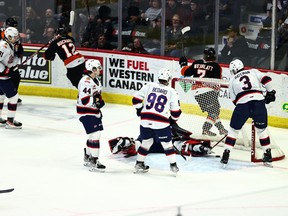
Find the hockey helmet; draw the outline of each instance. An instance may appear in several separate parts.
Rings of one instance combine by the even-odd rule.
[[[13,27],[9,27],[5,29],[4,34],[6,41],[13,44],[17,42],[19,39],[19,33],[17,29]]]
[[[18,22],[17,21],[14,17],[9,17],[11,18],[7,18],[5,22],[5,27],[17,27],[18,26]]]
[[[69,27],[58,27],[56,30],[56,34],[62,36],[63,37],[67,36],[69,31]]]
[[[160,83],[164,84],[168,84],[168,83],[172,77],[171,71],[169,69],[165,68],[161,68],[158,73],[158,79]]]
[[[86,70],[91,71],[95,70],[93,69],[102,70],[102,67],[100,62],[99,61],[99,60],[94,59],[90,59],[86,61],[85,64]]]
[[[216,55],[215,57],[216,52],[215,49],[210,47],[211,48],[206,48],[203,53],[204,53],[204,60],[209,61],[215,61],[216,59]]]
[[[244,69],[244,65],[242,61],[238,59],[234,59],[236,60],[231,61],[229,65],[229,67],[230,73],[235,75],[236,74],[243,69]]]

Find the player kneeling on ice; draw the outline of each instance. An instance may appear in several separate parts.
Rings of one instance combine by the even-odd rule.
[[[174,148],[176,148],[179,153],[186,156],[191,156],[195,157],[208,155],[210,153],[211,145],[210,140],[199,140],[191,138],[190,136],[192,133],[180,127],[176,124],[171,125],[172,133],[172,141]],[[126,137],[119,137],[109,140],[110,151],[114,154],[123,153],[127,157],[137,155],[137,151],[142,141],[141,135],[136,140],[132,138]],[[149,153],[164,153],[164,150],[162,146],[157,137],[154,137],[153,143],[150,149],[149,148]]]
[[[105,171],[106,167],[99,162],[99,156],[100,142],[101,132],[103,129],[101,108],[106,104],[102,98],[101,93],[102,86],[98,78],[102,67],[99,61],[94,59],[90,59],[86,61],[85,66],[87,70],[87,75],[84,75],[80,81],[78,87],[77,112],[81,116],[79,119],[82,123],[88,136],[86,144],[86,148],[84,148],[84,166],[89,166],[91,171]]]
[[[17,42],[18,44],[19,38],[19,33],[17,29],[13,27],[7,27],[4,32],[4,39],[0,39],[0,54],[1,52],[0,59],[0,126],[3,125],[8,129],[12,128],[13,129],[22,129],[22,123],[14,120],[17,108],[18,94],[17,90],[11,78],[15,72],[14,69],[20,61],[20,60],[15,53],[14,47]],[[5,97],[9,98],[8,99],[8,103],[7,108],[8,108],[7,117],[7,121],[1,117],[1,115],[4,103]]]
[[[225,143],[226,148],[223,153],[221,161],[225,166],[228,163],[230,151],[234,146],[239,132],[249,117],[252,118],[259,138],[260,144],[262,146],[264,153],[262,160],[265,165],[271,166],[272,160],[270,142],[270,138],[267,132],[267,110],[265,104],[269,104],[270,102],[275,101],[276,90],[273,90],[270,77],[256,69],[245,70],[242,60],[236,59],[231,62],[229,66],[230,71],[233,76],[230,80],[229,85],[229,89],[230,97],[236,106],[233,112],[230,122],[230,128]],[[263,87],[264,86],[267,91],[265,97],[262,91]]]
[[[179,170],[176,163],[176,153],[172,144],[172,136],[170,124],[170,119],[177,120],[181,114],[179,98],[177,93],[172,87],[168,86],[172,76],[170,70],[165,68],[161,68],[158,73],[158,83],[148,83],[141,88],[133,97],[132,102],[137,111],[137,114],[140,118],[140,135],[142,139],[142,142],[137,152],[137,160],[135,166],[135,173],[142,172],[146,172],[149,170],[149,166],[145,165],[144,161],[149,152],[149,150],[153,143],[154,137],[157,137],[163,147],[166,156],[170,164],[170,168],[173,173],[177,173]]]

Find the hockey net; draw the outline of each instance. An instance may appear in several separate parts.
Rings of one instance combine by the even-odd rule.
[[[179,95],[182,112],[183,112],[178,122],[180,126],[192,132],[191,137],[197,139],[206,139],[217,142],[225,135],[220,135],[218,130],[214,125],[210,130],[216,134],[216,136],[212,136],[202,135],[202,128],[207,116],[207,112],[202,112],[202,111],[199,105],[201,103],[205,105],[208,102],[206,97],[201,95],[201,91],[213,91],[218,94],[218,98],[221,107],[219,117],[225,129],[229,130],[230,126],[229,125],[232,114],[232,111],[235,107],[229,97],[229,93],[228,88],[229,82],[224,80],[208,78],[172,78],[172,87],[176,90]],[[262,162],[263,151],[260,145],[258,137],[251,119],[249,119],[242,128],[239,134],[234,148],[252,152],[251,153],[251,162]],[[267,129],[270,136],[271,146],[273,161],[282,160],[285,156],[284,154],[271,135],[268,127]],[[195,96],[198,94],[196,102]],[[224,145],[222,142],[219,146]]]

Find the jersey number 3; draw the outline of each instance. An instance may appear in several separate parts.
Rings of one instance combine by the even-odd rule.
[[[248,76],[244,76],[240,78],[240,82],[242,82],[244,84],[242,88],[244,90],[250,90],[252,87],[250,80]]]

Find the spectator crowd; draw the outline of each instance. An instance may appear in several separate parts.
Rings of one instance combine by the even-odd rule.
[[[165,0],[166,4],[162,5],[162,0],[127,0],[123,2],[122,27],[122,47],[118,47],[118,30],[117,1],[108,1],[97,1],[96,5],[91,6],[87,5],[87,1],[82,1],[80,7],[76,11],[75,25],[76,29],[75,39],[77,47],[82,47],[95,49],[118,50],[148,54],[161,55],[161,40],[162,20],[165,25],[165,56],[178,57],[191,54],[197,52],[197,45],[202,50],[204,46],[214,44],[215,0]],[[271,15],[272,5],[272,0],[261,0],[250,2],[246,0],[219,0],[219,36],[227,35],[227,39],[222,50],[219,50],[219,62],[227,63],[236,57],[240,58],[244,61],[246,65],[259,63],[270,56],[269,50],[271,46],[270,42],[272,21]],[[22,41],[26,43],[38,43],[45,44],[53,38],[58,28],[67,26],[69,22],[69,10],[56,13],[57,9],[49,8],[43,11],[37,11],[31,6],[26,6],[26,13],[25,32],[22,32]],[[280,62],[287,51],[288,43],[288,18],[288,1],[282,0],[277,0],[277,40],[276,61]],[[243,8],[245,8],[245,17],[248,17],[249,10],[261,14],[267,13],[267,18],[262,20],[263,27],[259,32],[256,40],[251,41],[240,34],[239,29],[240,24],[247,21],[248,18],[243,18]],[[19,30],[24,22],[21,22],[18,14],[11,15],[19,20]],[[4,13],[0,13],[0,18],[9,18]],[[256,55],[258,59],[251,60],[250,55]],[[165,11],[165,20],[162,19],[162,12]],[[188,27],[188,31],[184,32],[182,31]],[[288,70],[288,63],[285,69]]]

